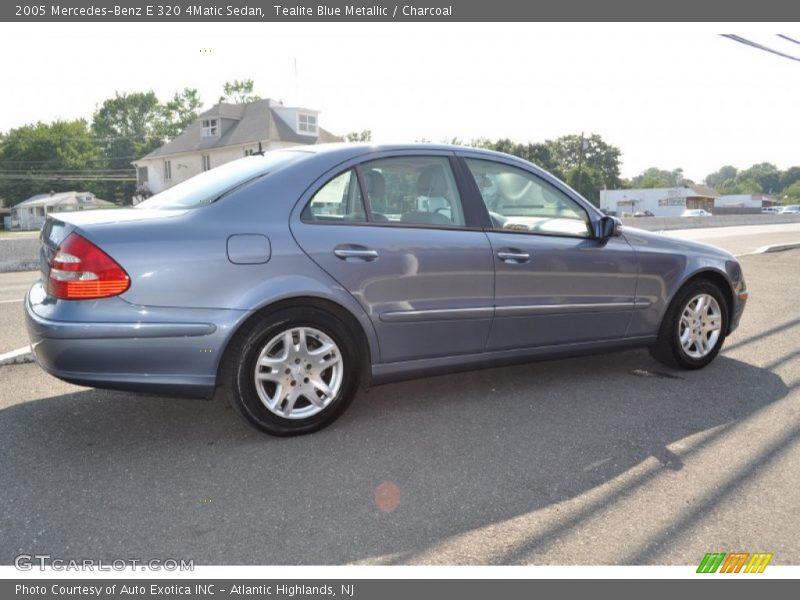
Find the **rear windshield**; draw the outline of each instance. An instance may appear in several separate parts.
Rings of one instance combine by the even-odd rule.
[[[249,181],[271,173],[302,157],[303,152],[281,151],[250,156],[227,163],[202,173],[163,191],[138,204],[135,208],[156,209],[182,209],[195,208],[212,203],[227,192]]]

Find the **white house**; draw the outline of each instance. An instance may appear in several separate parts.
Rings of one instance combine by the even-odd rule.
[[[698,185],[691,185],[686,187],[604,190],[600,191],[600,208],[610,213],[620,216],[632,215],[638,212],[649,212],[656,216],[679,216],[687,209],[704,209],[710,213],[713,209],[715,200],[720,195],[714,190],[706,186]]]
[[[731,194],[721,196],[715,200],[715,208],[717,213],[724,214],[747,213],[760,213],[763,208],[775,206],[779,201],[774,197],[762,194]]]
[[[203,113],[177,137],[133,163],[137,170],[137,190],[143,196],[157,193],[202,172],[230,161],[262,150],[266,151],[298,145],[342,141],[319,126],[319,111],[297,107],[289,107],[269,98],[243,104],[220,103]]]
[[[41,227],[48,214],[55,213],[116,207],[113,203],[99,199],[89,192],[82,192],[70,191],[35,195],[11,208],[11,227],[15,229],[37,229]]]

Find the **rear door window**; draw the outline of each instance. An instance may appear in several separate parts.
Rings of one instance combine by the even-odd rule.
[[[366,221],[363,199],[354,168],[338,175],[332,179],[316,192],[312,199],[306,206],[301,217],[304,221],[313,222],[362,222]]]
[[[361,165],[365,189],[373,221],[401,225],[425,225],[437,227],[463,227],[465,223],[464,211],[449,159],[441,156],[402,156],[369,161]]]

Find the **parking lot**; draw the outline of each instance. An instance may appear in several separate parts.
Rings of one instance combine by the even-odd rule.
[[[377,387],[359,396],[342,418],[326,430],[302,438],[278,439],[259,434],[242,422],[220,397],[210,402],[85,389],[60,382],[31,364],[0,367],[0,563],[9,564],[18,553],[44,553],[63,558],[192,558],[199,564],[466,564],[697,564],[707,551],[773,552],[773,564],[800,564],[800,419],[800,250],[741,257],[751,297],[742,322],[715,363],[698,372],[667,370],[642,350],[472,372]],[[0,304],[2,352],[25,342],[19,303]],[[2,275],[4,296],[15,284],[24,290],[33,274]]]

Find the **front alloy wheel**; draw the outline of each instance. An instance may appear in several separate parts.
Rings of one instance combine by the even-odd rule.
[[[665,313],[657,341],[650,349],[652,356],[667,365],[687,369],[696,369],[704,367],[712,361],[719,352],[725,340],[728,324],[728,307],[719,287],[710,281],[699,279],[688,283],[676,296]]]
[[[721,333],[722,317],[720,306],[716,299],[708,293],[702,293],[691,299],[686,305],[681,316],[678,333],[681,345],[685,353],[690,357],[696,359],[701,359],[708,355],[716,346]]]

